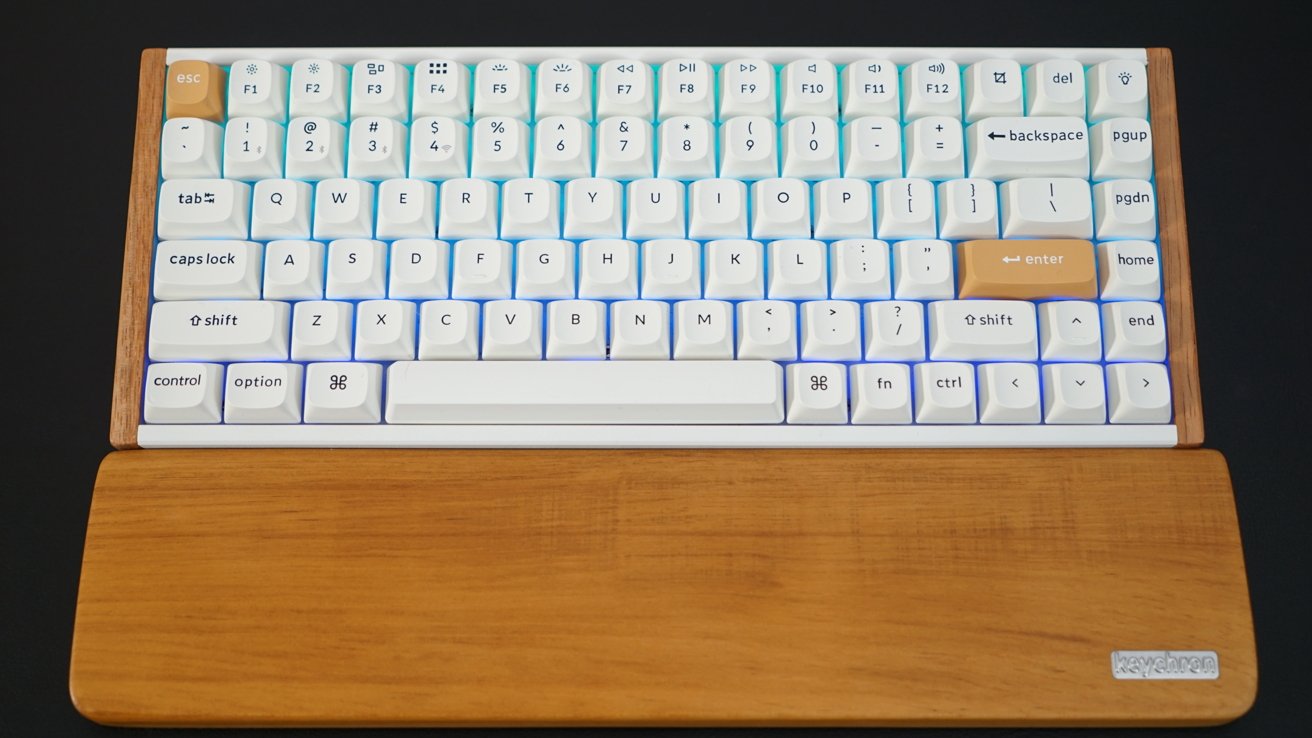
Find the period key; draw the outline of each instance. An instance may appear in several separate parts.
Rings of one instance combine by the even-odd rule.
[[[1052,298],[1093,299],[1097,297],[1097,278],[1093,245],[1087,240],[1065,239],[1003,240],[965,240],[957,244],[959,298],[991,298],[1025,300]]]

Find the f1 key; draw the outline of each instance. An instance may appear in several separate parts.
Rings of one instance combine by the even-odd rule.
[[[1062,298],[1094,299],[1098,295],[1094,251],[1092,243],[1085,240],[1046,239],[1042,240],[976,240],[959,242],[957,248],[959,298],[1031,299]]]
[[[211,63],[199,60],[179,60],[168,66],[166,89],[166,117],[170,119],[181,117],[201,118],[222,124],[224,119],[224,101],[226,86],[226,75],[223,69]]]

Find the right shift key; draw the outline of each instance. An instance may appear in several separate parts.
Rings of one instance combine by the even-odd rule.
[[[963,298],[985,298],[1030,300],[1056,298],[1095,299],[1097,295],[1097,280],[1094,249],[1091,241],[1071,239],[1028,239],[1024,240],[980,240],[964,241],[957,244],[958,279],[958,297]]]

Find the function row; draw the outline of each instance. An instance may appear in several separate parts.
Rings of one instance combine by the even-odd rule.
[[[636,117],[612,117],[593,125],[577,118],[554,116],[541,119],[533,126],[512,117],[481,118],[471,125],[446,117],[418,117],[412,125],[373,115],[344,124],[322,117],[295,117],[287,126],[257,117],[233,117],[225,126],[198,118],[173,118],[164,125],[161,142],[161,173],[165,179],[222,177],[247,181],[283,177],[310,181],[338,177],[372,180],[406,177],[434,180],[467,177],[501,180],[531,176],[559,180],[593,176],[625,180],[656,176],[686,180],[718,176],[748,180],[782,176],[814,180],[842,176],[879,180],[904,176],[943,180],[967,176],[1000,180],[1029,176],[1058,176],[1097,180],[1150,177],[1153,141],[1147,120],[1115,117],[1089,126],[1079,117],[994,117],[965,126],[956,118],[930,115],[902,125],[893,117],[865,116],[840,124],[831,118],[801,115],[777,126],[770,117],[738,116],[717,125],[704,118],[678,115],[656,125]]]
[[[403,121],[430,115],[464,119],[501,115],[521,120],[561,115],[593,121],[620,115],[661,121],[677,116],[716,118],[755,115],[786,121],[802,115],[853,118],[876,114],[908,120],[935,114],[973,121],[992,116],[1076,116],[1094,121],[1117,116],[1147,117],[1147,73],[1143,63],[1123,60],[1101,62],[1087,69],[1077,60],[1062,59],[1042,61],[1024,68],[1014,60],[984,60],[962,68],[953,60],[926,59],[902,68],[885,59],[864,59],[839,67],[824,59],[800,59],[779,67],[758,59],[739,59],[717,66],[695,58],[672,59],[656,67],[633,60],[612,60],[594,68],[575,59],[550,59],[531,67],[513,59],[486,59],[471,69],[451,59],[431,58],[410,66],[380,59],[363,59],[348,68],[328,59],[303,59],[288,68],[260,59],[238,60],[227,70],[204,61],[182,60],[169,65],[166,97],[168,117],[200,117],[220,122],[226,116],[252,116],[277,121],[305,114],[343,121],[363,116],[381,116]]]

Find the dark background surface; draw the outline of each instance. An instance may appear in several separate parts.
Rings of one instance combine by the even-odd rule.
[[[1123,2],[915,1],[898,3],[608,2],[587,9],[557,0],[382,3],[358,2],[104,4],[88,7],[41,5],[34,20],[5,19],[3,186],[5,236],[0,252],[5,291],[4,400],[18,438],[5,454],[0,547],[0,733],[7,735],[106,735],[114,732],[81,719],[67,698],[67,668],[85,521],[96,468],[108,449],[107,434],[122,246],[130,170],[139,52],[150,46],[645,45],[1168,46],[1175,54],[1208,447],[1222,450],[1231,466],[1245,546],[1259,650],[1261,688],[1253,710],[1235,723],[1205,732],[1227,736],[1306,735],[1312,692],[1307,528],[1310,521],[1304,429],[1308,422],[1307,329],[1308,245],[1293,224],[1307,209],[1308,71],[1289,5]],[[1103,731],[1034,731],[1035,735],[1097,735]]]

